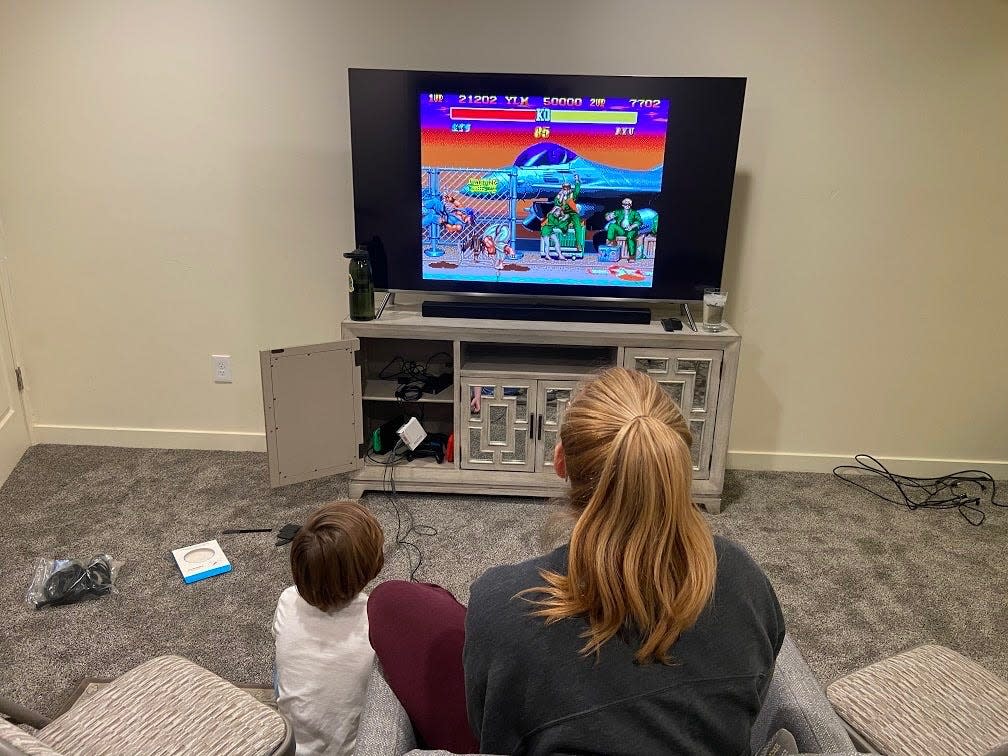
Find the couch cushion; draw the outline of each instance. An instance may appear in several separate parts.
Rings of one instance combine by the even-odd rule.
[[[20,756],[62,756],[57,752],[30,733],[1,718],[0,719],[0,756],[6,756],[16,754]]]
[[[751,750],[756,753],[769,742],[776,731],[785,727],[794,737],[801,753],[813,753],[854,752],[855,748],[843,723],[827,700],[823,691],[790,635],[786,634],[778,656],[763,706],[751,731]]]
[[[39,738],[67,756],[98,756],[127,753],[168,756],[177,754],[204,755],[262,756],[275,753],[287,738],[287,724],[281,715],[231,684],[199,666],[178,656],[164,656],[145,663],[128,672],[80,703],[39,731]]]
[[[975,662],[949,649],[935,645],[924,645],[871,665],[841,678],[827,687],[827,696],[841,717],[878,750],[890,756],[961,756],[986,754],[1008,740],[1008,684]]]

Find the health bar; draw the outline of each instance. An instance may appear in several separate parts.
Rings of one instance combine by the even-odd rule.
[[[555,110],[550,110],[550,122],[555,123],[588,124],[634,125],[638,122],[638,111],[604,111],[582,110]]]
[[[536,122],[536,111],[532,109],[483,108],[450,107],[450,116],[451,120],[472,121],[509,121]]]

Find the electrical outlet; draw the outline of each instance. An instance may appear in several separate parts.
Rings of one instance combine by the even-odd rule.
[[[213,372],[213,381],[216,383],[232,383],[232,376],[231,359],[230,355],[211,355],[212,368]]]

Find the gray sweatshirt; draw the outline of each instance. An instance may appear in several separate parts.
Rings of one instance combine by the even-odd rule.
[[[469,720],[484,753],[559,754],[708,754],[720,756],[749,753],[750,729],[761,707],[785,632],[783,617],[773,590],[765,575],[740,546],[717,536],[718,569],[714,597],[695,624],[670,649],[671,664],[637,664],[632,657],[639,646],[632,633],[607,641],[598,657],[579,654],[587,624],[582,618],[566,619],[546,627],[544,620],[530,616],[530,604],[514,595],[526,588],[543,585],[539,569],[566,573],[567,546],[532,561],[490,569],[473,584],[466,619],[464,658],[465,684]]]

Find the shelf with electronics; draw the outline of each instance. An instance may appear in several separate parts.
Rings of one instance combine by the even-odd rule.
[[[552,470],[553,450],[564,411],[578,383],[603,368],[618,365],[650,373],[681,406],[693,433],[694,499],[714,513],[720,510],[740,341],[732,327],[718,333],[685,331],[666,332],[657,321],[641,325],[490,320],[423,317],[414,303],[387,307],[376,321],[343,321],[340,342],[270,350],[260,353],[271,483],[281,485],[347,472],[352,497],[395,484],[396,490],[551,497],[564,493],[565,485]],[[429,455],[405,460],[402,447],[394,454],[375,450],[374,434],[415,416],[427,432],[452,438],[442,463]],[[444,386],[438,390],[436,379],[442,375]]]

